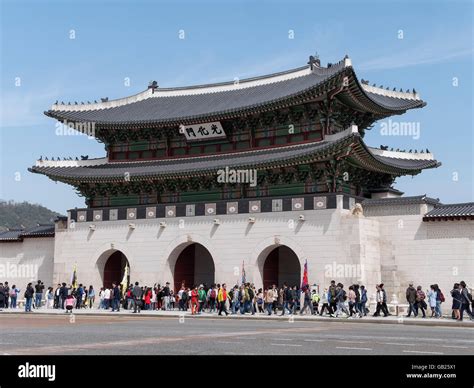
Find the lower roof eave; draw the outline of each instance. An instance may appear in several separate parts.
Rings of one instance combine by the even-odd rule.
[[[296,144],[294,145],[230,153],[225,155],[218,154],[210,156],[186,157],[181,159],[138,162],[113,162],[105,165],[84,167],[30,167],[29,171],[45,175],[54,180],[74,185],[81,183],[111,183],[124,181],[124,172],[129,172],[131,181],[178,179],[204,176],[214,174],[226,166],[232,169],[249,168],[260,170],[298,166],[302,164],[325,161],[334,158],[347,159],[358,166],[372,171],[396,176],[407,175],[417,175],[424,169],[437,167],[442,164],[435,160],[399,159],[374,155],[364,143],[359,133],[355,132],[341,137],[336,140]],[[196,168],[196,163],[200,163],[202,167]]]

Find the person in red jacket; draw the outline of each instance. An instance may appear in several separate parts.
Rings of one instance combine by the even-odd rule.
[[[192,315],[196,314],[198,311],[199,301],[198,303],[199,295],[197,286],[194,286],[192,291],[191,294],[191,309]]]
[[[145,310],[149,310],[151,305],[151,302],[152,292],[151,288],[147,288],[147,290],[145,294],[144,300],[145,306]]]

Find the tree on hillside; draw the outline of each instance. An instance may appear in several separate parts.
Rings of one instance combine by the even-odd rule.
[[[0,200],[0,230],[5,230],[8,228],[28,228],[36,226],[39,223],[43,224],[52,223],[56,217],[60,215],[60,214],[38,204],[34,204],[27,202],[20,202]]]

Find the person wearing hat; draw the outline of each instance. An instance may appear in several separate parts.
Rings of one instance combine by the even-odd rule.
[[[417,317],[418,313],[416,304],[417,292],[415,288],[413,287],[413,283],[410,283],[408,288],[406,290],[406,299],[409,305],[409,308],[408,312],[407,317],[410,317],[412,312],[413,312],[414,317]]]

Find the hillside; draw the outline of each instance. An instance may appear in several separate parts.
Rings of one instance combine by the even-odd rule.
[[[18,202],[0,200],[0,230],[6,230],[6,228],[18,228],[22,226],[26,228],[33,227],[40,223],[52,223],[55,218],[60,214],[52,211],[45,207],[37,204],[33,204],[26,202],[16,203]]]

